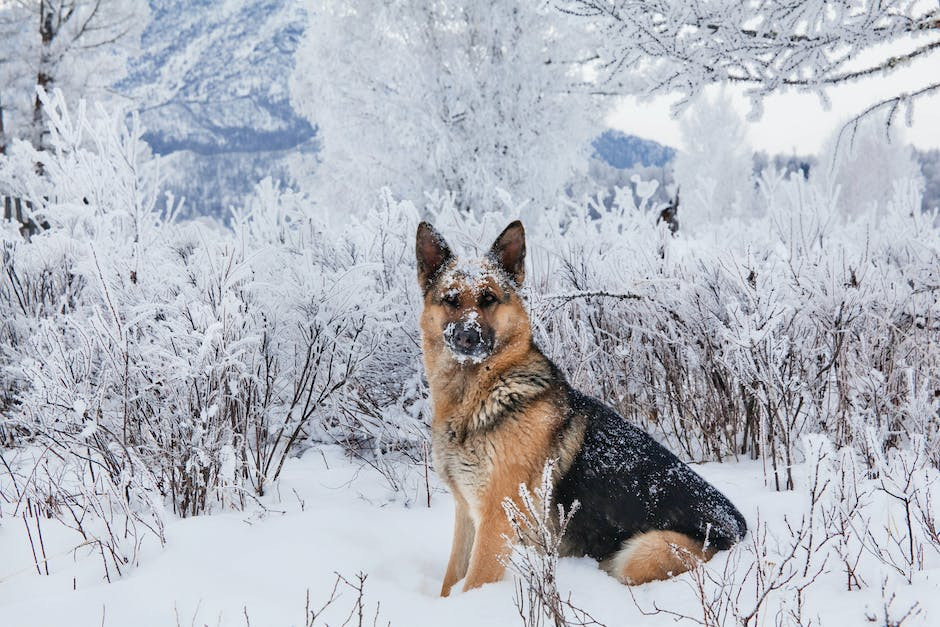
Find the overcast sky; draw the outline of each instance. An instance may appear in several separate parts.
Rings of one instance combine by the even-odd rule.
[[[819,152],[826,140],[849,120],[880,99],[923,87],[940,79],[940,50],[900,70],[889,77],[879,77],[841,86],[830,91],[831,107],[827,112],[816,95],[792,93],[775,95],[765,100],[763,116],[758,122],[746,122],[752,149],[778,153],[814,154]],[[676,147],[682,146],[678,120],[672,119],[669,105],[677,99],[662,97],[640,104],[633,98],[622,98],[616,105],[606,121],[613,128]],[[912,127],[906,128],[903,112],[896,120],[901,139],[923,149],[940,148],[940,94],[935,93],[915,101]],[[750,109],[749,103],[742,95],[743,89],[725,88],[744,119]],[[874,51],[869,59],[859,59],[859,65],[875,59],[879,54]],[[723,88],[716,87],[707,92],[712,97]],[[905,47],[896,47],[895,51],[903,51]]]

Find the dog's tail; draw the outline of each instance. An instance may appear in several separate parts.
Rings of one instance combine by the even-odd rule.
[[[700,563],[709,560],[716,552],[715,548],[705,546],[703,542],[678,532],[662,530],[656,530],[635,535],[624,542],[622,548],[612,557],[602,564],[602,568],[623,583],[634,585],[660,580],[664,580],[693,568]]]

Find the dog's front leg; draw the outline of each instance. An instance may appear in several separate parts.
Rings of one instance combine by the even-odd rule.
[[[442,598],[448,596],[454,584],[466,575],[471,556],[471,550],[473,545],[475,533],[467,502],[458,494],[454,491],[455,507],[455,517],[454,534],[451,552],[441,591]]]
[[[511,529],[503,508],[501,499],[495,499],[484,510],[477,528],[463,590],[469,590],[501,579],[505,569],[501,561],[502,557],[508,554],[508,546],[506,538],[510,535]]]

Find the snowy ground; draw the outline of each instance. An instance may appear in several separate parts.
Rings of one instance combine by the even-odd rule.
[[[520,623],[513,601],[514,587],[510,580],[444,599],[437,597],[448,554],[452,520],[452,502],[448,493],[432,486],[431,508],[427,508],[423,475],[411,477],[408,498],[391,493],[379,473],[346,460],[338,450],[309,450],[302,459],[292,460],[278,489],[263,500],[268,511],[229,513],[168,522],[166,547],[147,546],[138,567],[110,585],[102,580],[100,560],[84,551],[70,552],[75,539],[50,523],[42,527],[52,575],[38,576],[21,519],[0,517],[0,622],[4,627],[83,626],[251,625],[262,626],[304,625],[307,590],[311,608],[319,607],[329,596],[337,572],[354,582],[357,571],[369,574],[365,583],[366,623],[370,625],[379,602],[379,625],[511,625]],[[698,610],[688,576],[634,588],[635,603],[626,588],[599,570],[590,559],[562,559],[560,567],[560,588],[571,591],[573,601],[606,625],[674,625],[676,620],[665,615],[643,616],[637,607],[650,608],[655,603],[695,615]],[[803,500],[799,492],[777,493],[764,487],[759,463],[753,462],[707,464],[695,468],[739,505],[753,527],[759,510],[761,519],[779,527],[785,516],[799,515]],[[865,614],[881,614],[881,592],[877,583],[860,592],[846,592],[834,567],[830,575],[824,574],[806,600],[821,625],[871,625]],[[917,600],[923,612],[903,624],[929,624],[928,616],[936,614],[940,570],[934,569],[910,586],[899,587],[895,608],[902,610]],[[341,595],[316,624],[341,625],[354,607],[355,593],[341,585]],[[718,555],[709,566],[720,570],[725,555]],[[773,624],[771,616],[759,624]]]

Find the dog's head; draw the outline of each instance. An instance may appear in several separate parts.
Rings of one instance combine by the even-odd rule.
[[[515,221],[504,230],[485,257],[469,260],[457,259],[443,238],[430,224],[423,222],[418,227],[416,241],[418,280],[424,295],[425,305],[421,321],[426,349],[444,350],[460,364],[480,364],[495,354],[516,346],[527,345],[531,338],[529,321],[517,291],[524,279],[525,235],[521,222]]]

